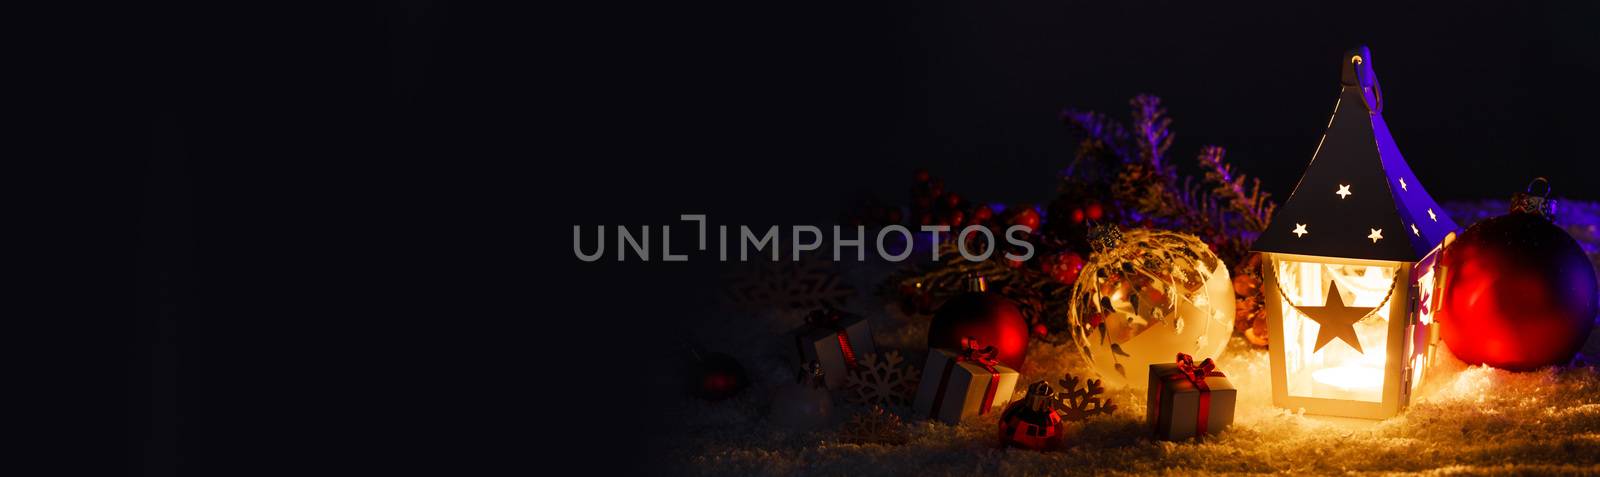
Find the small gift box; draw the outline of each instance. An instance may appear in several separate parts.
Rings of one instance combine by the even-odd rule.
[[[1168,440],[1181,440],[1219,432],[1233,422],[1237,392],[1224,374],[1215,370],[1215,365],[1209,357],[1197,365],[1188,354],[1179,353],[1175,364],[1150,364],[1147,417],[1156,438]]]
[[[976,339],[968,338],[962,341],[964,349],[957,351],[938,349],[931,350],[915,397],[913,409],[915,416],[924,416],[957,425],[963,419],[987,414],[996,407],[1003,406],[1010,400],[1019,376],[1016,371],[1000,364],[995,358],[996,350],[992,346],[979,348]]]
[[[858,366],[857,357],[876,352],[868,323],[864,317],[845,314],[836,310],[825,309],[812,312],[806,319],[806,324],[795,332],[795,341],[801,363],[816,361],[822,364],[826,385],[831,389],[839,389],[844,385],[848,372]]]

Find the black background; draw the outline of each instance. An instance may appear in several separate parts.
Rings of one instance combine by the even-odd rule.
[[[1597,47],[1594,6],[1531,2],[1500,6],[1245,2],[740,2],[490,6],[413,0],[345,5],[165,3],[59,13],[64,25],[23,44],[37,56],[44,109],[30,121],[48,147],[19,178],[54,178],[17,206],[39,225],[42,268],[17,292],[42,304],[18,335],[63,334],[17,367],[42,377],[38,401],[68,409],[42,414],[36,447],[64,454],[56,463],[154,475],[232,470],[547,469],[554,450],[580,465],[641,469],[671,447],[651,399],[677,390],[650,389],[640,377],[662,372],[660,338],[695,321],[689,313],[715,303],[717,264],[701,255],[686,263],[581,263],[571,255],[573,225],[667,225],[684,213],[707,213],[715,225],[826,224],[865,196],[903,205],[911,170],[925,167],[967,197],[1006,202],[1047,200],[1075,142],[1055,118],[1064,106],[1124,114],[1128,97],[1145,92],[1163,95],[1175,120],[1175,157],[1186,163],[1203,143],[1222,145],[1235,165],[1283,198],[1307,161],[1336,96],[1339,54],[1360,42],[1370,46],[1386,95],[1386,119],[1417,175],[1438,199],[1502,198],[1536,175],[1550,176],[1563,196],[1599,199],[1589,143],[1595,127]]]

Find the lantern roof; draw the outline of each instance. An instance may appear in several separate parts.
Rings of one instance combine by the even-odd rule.
[[[1253,245],[1255,251],[1347,258],[1415,262],[1427,255],[1449,233],[1458,229],[1456,224],[1427,192],[1404,160],[1382,116],[1384,96],[1373,70],[1371,54],[1363,45],[1345,53],[1340,95],[1321,141],[1297,186]]]

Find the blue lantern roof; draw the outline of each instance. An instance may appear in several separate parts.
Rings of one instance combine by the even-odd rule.
[[[1253,245],[1254,251],[1365,259],[1414,262],[1423,258],[1449,233],[1458,229],[1456,224],[1427,192],[1404,160],[1382,116],[1384,94],[1373,71],[1370,51],[1364,45],[1345,53],[1340,96],[1326,130],[1306,170],[1288,200],[1275,213],[1270,224]]]

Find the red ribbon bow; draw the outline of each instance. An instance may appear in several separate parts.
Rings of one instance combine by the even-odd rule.
[[[985,415],[993,406],[999,383],[997,349],[993,346],[980,346],[980,341],[973,337],[962,338],[962,351],[956,355],[955,359],[947,361],[942,373],[938,390],[936,391],[929,417],[936,418],[943,405],[947,383],[956,365],[961,362],[967,362],[976,364],[982,367],[990,373],[990,378],[983,398],[979,408],[978,415]]]
[[[995,366],[999,364],[997,357],[998,351],[994,346],[981,346],[978,338],[968,337],[962,339],[963,350],[958,359],[963,362],[971,362],[984,367],[992,373],[996,372]]]
[[[1179,352],[1175,358],[1179,373],[1166,376],[1164,380],[1158,381],[1158,385],[1164,386],[1166,381],[1175,381],[1179,379],[1185,379],[1194,385],[1199,393],[1196,429],[1196,438],[1202,438],[1207,433],[1210,408],[1210,389],[1206,381],[1206,377],[1225,377],[1224,373],[1215,371],[1216,366],[1211,358],[1206,358],[1197,365],[1191,355]],[[1155,394],[1155,400],[1151,404],[1159,413],[1161,408],[1159,402],[1163,389],[1157,388]],[[1151,423],[1153,431],[1159,433],[1158,420],[1152,418]]]
[[[833,331],[839,344],[843,358],[847,368],[854,369],[858,367],[857,357],[845,328],[841,323],[844,319],[843,314],[835,310],[816,310],[806,316],[805,320],[808,325]],[[797,346],[802,347],[801,356],[803,360],[805,355],[803,349],[805,344],[801,342],[801,337],[797,336]]]
[[[1209,388],[1205,381],[1205,377],[1212,376],[1223,376],[1223,373],[1214,371],[1216,367],[1212,359],[1208,357],[1196,366],[1191,356],[1181,352],[1177,354],[1177,364],[1181,374],[1202,391],[1209,391]]]

